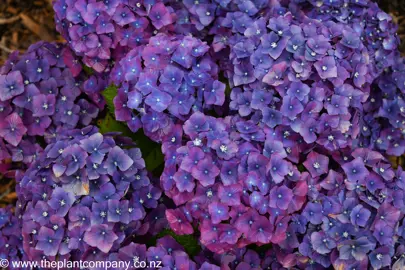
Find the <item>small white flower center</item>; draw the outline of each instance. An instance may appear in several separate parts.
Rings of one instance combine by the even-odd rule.
[[[193,144],[196,146],[200,146],[202,142],[201,139],[197,138],[193,141]]]
[[[227,149],[228,149],[226,145],[221,145],[220,148],[221,152],[225,153],[226,151],[227,153]]]

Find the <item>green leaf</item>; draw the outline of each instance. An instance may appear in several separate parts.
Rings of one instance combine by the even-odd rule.
[[[303,164],[302,165],[301,163],[297,165],[297,169],[301,172],[307,171],[306,170]]]
[[[146,168],[150,171],[152,172],[156,170],[159,166],[163,164],[164,160],[164,157],[161,151],[160,147],[155,147],[144,159],[146,164]],[[160,171],[159,175],[161,173]]]
[[[161,238],[167,235],[169,235],[173,237],[179,244],[183,246],[187,254],[191,257],[193,257],[197,255],[201,250],[201,248],[199,244],[197,239],[199,238],[194,235],[176,235],[172,230],[168,229],[165,229],[159,233],[155,236],[151,238],[152,239],[148,242],[148,246],[155,246],[156,244],[157,239]]]
[[[111,115],[115,115],[115,109],[113,101],[114,98],[117,94],[118,90],[117,86],[113,85],[110,85],[101,93],[105,99],[107,107],[108,110]]]
[[[226,84],[225,92],[225,96],[229,97],[231,94],[232,90],[228,82]]]
[[[114,132],[120,132],[123,136],[132,137],[134,133],[132,133],[126,125],[122,123],[115,120],[114,116],[109,113],[107,113],[105,117],[103,119],[99,119],[97,123],[98,128],[99,126],[100,133],[105,134],[103,133]]]
[[[218,80],[226,85],[225,92],[225,96],[229,97],[231,93],[232,90],[229,83],[229,79],[227,79],[223,73],[220,73],[219,76]]]
[[[85,73],[90,76],[91,75],[94,73],[94,70],[91,68],[85,65],[82,65],[82,67]]]
[[[248,245],[247,248],[255,251],[261,256],[264,256],[267,251],[271,249],[272,245],[271,242],[270,244],[266,244],[264,245],[258,246],[254,244]]]

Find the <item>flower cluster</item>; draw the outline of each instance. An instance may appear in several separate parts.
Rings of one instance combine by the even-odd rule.
[[[37,156],[42,147],[37,143],[36,136],[45,136],[45,141],[49,143],[58,131],[65,129],[71,129],[77,126],[87,126],[98,115],[99,109],[103,106],[101,96],[97,92],[105,87],[105,82],[100,75],[87,76],[81,68],[77,69],[73,65],[76,60],[65,45],[40,42],[31,46],[25,54],[13,53],[7,62],[0,70],[0,162],[10,160],[15,163],[21,162],[29,165]],[[11,166],[5,166],[0,170],[3,172],[8,170]],[[65,64],[64,60],[69,63]]]
[[[185,35],[190,34],[200,38],[215,37],[214,43],[222,44],[227,38],[228,33],[217,27],[223,19],[225,15],[231,11],[251,17],[257,16],[262,12],[267,12],[269,5],[268,1],[262,0],[245,1],[233,0],[211,0],[197,1],[193,0],[177,1],[148,0],[142,1],[114,0],[92,1],[82,0],[78,1],[66,0],[55,0],[54,4],[56,28],[68,42],[73,51],[82,58],[85,64],[99,72],[110,69],[110,64],[123,58],[128,51],[138,46],[147,44],[150,37],[160,33],[176,34]]]
[[[162,192],[152,184],[145,169],[145,163],[138,148],[134,148],[133,144],[130,140],[110,135],[101,135],[95,127],[90,126],[80,130],[74,130],[63,132],[57,136],[55,143],[49,144],[33,163],[25,173],[17,177],[18,184],[17,191],[19,199],[17,207],[22,219],[22,230],[24,249],[27,256],[32,260],[40,259],[43,255],[51,259],[56,257],[61,258],[70,258],[76,260],[89,255],[89,251],[97,250],[100,254],[108,254],[118,249],[124,240],[136,234],[144,234],[150,229],[159,231],[165,224],[157,221],[164,213],[164,207],[156,208]],[[145,218],[147,211],[153,216]],[[148,211],[155,208],[157,211]]]
[[[150,138],[158,141],[173,128],[174,124],[173,118],[184,122],[190,116],[191,112],[214,109],[219,110],[225,99],[225,84],[218,80],[218,67],[207,53],[209,47],[206,43],[192,37],[172,37],[165,34],[160,34],[151,38],[148,45],[139,47],[131,51],[115,65],[111,75],[112,83],[120,85],[117,96],[114,98],[115,116],[118,121],[126,121],[130,129],[135,132],[141,127]]]
[[[150,0],[142,1],[130,1],[116,0],[92,1],[82,0],[78,1],[66,0],[59,0],[54,2],[55,18],[57,29],[69,43],[72,49],[75,53],[83,58],[83,62],[88,66],[99,72],[109,69],[109,59],[120,59],[127,51],[140,45],[145,44],[155,31],[160,31],[165,32],[168,28],[172,28],[171,24],[174,22],[173,10],[161,1],[154,1]]]
[[[232,29],[232,35],[229,39],[231,69],[227,71],[230,81],[234,86],[231,95],[230,109],[237,111],[240,116],[264,123],[271,129],[281,125],[290,127],[293,131],[301,135],[305,143],[321,145],[331,151],[341,149],[349,145],[373,146],[360,141],[361,134],[366,133],[374,139],[379,136],[378,127],[366,122],[373,121],[374,114],[367,115],[364,107],[370,99],[371,86],[382,72],[394,64],[399,55],[396,49],[399,42],[390,17],[380,11],[376,5],[364,5],[360,3],[353,15],[342,20],[342,12],[349,7],[342,7],[338,13],[333,6],[325,6],[320,10],[312,8],[307,12],[291,9],[284,10],[276,7],[266,16],[252,19],[245,14],[244,19],[236,20],[234,13],[228,13],[220,26]],[[404,125],[398,120],[400,113],[387,112],[386,115],[397,130]],[[396,148],[396,155],[404,154],[404,148]],[[380,95],[389,90],[375,91],[372,95]]]
[[[360,130],[361,136],[360,143],[365,146],[374,148],[391,156],[400,156],[404,154],[405,150],[404,132],[405,124],[405,104],[404,100],[405,86],[405,66],[402,58],[398,58],[394,65],[384,71],[382,75],[377,78],[371,88],[371,96],[363,106],[364,109],[363,126]]]
[[[54,0],[57,29],[68,42],[64,44],[37,43],[21,56],[14,52],[0,71],[0,172],[16,171],[18,201],[15,210],[0,208],[0,257],[12,260],[95,260],[160,262],[164,269],[218,270],[223,269],[405,269],[405,170],[389,163],[390,157],[405,154],[405,63],[398,51],[399,39],[392,18],[368,0],[187,0],[183,1],[159,0]],[[133,133],[142,130],[149,139],[162,144],[164,165],[154,150],[144,159],[133,141],[118,134],[132,135],[114,120],[126,123]],[[100,120],[100,131],[93,126],[95,119]],[[194,245],[200,252],[191,252],[189,245]],[[152,176],[161,171],[160,182]],[[102,112],[105,102],[110,111]],[[92,69],[82,68],[82,62]],[[138,132],[132,138],[138,142]]]
[[[174,25],[175,31],[180,34],[185,33],[190,33],[201,38],[205,38],[209,36],[214,36],[221,33],[221,37],[216,37],[213,43],[220,43],[226,41],[226,30],[221,28],[221,22],[228,13],[235,13],[235,18],[239,19],[240,16],[257,17],[267,13],[270,8],[269,2],[266,0],[239,1],[241,0],[206,0],[202,1],[188,0],[183,1],[174,1],[171,4],[174,10],[176,18]]]
[[[405,213],[403,182],[404,176],[401,168],[395,171],[382,155],[366,148],[359,148],[353,151],[349,147],[340,152],[321,147],[310,147],[287,128],[278,127],[274,129],[235,117],[215,118],[196,112],[186,121],[182,129],[180,125],[163,143],[165,158],[165,169],[160,181],[166,194],[173,199],[178,208],[166,210],[166,216],[171,227],[177,234],[191,234],[194,230],[193,225],[198,227],[201,233],[200,242],[213,252],[220,253],[253,244],[261,245],[271,243],[289,255],[292,263],[298,261],[297,251],[319,267],[327,268],[332,264],[346,267],[360,263],[366,265],[368,260],[375,269],[388,266],[394,254],[394,237],[403,240],[402,218]]]
[[[22,242],[21,227],[22,226],[21,221],[18,217],[18,213],[14,213],[14,210],[9,206],[5,208],[0,208],[0,259],[7,259],[11,261],[18,261],[22,259],[24,254]]]

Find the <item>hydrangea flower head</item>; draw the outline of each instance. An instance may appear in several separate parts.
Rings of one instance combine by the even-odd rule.
[[[13,53],[0,71],[0,171],[17,178],[18,202],[13,214],[10,208],[0,211],[0,257],[12,260],[25,260],[148,261],[158,260],[165,269],[403,269],[405,265],[405,222],[405,175],[401,167],[390,164],[392,157],[404,155],[404,116],[405,64],[398,51],[399,39],[392,18],[371,1],[256,0],[144,1],[121,0],[87,1],[57,0],[53,2],[57,29],[68,42],[64,44],[35,43],[24,55]],[[161,144],[165,164],[155,164],[161,169],[160,186],[147,170],[141,152],[132,141],[115,132],[102,134],[91,125],[104,105],[99,92],[108,84],[118,91],[113,97],[105,95],[116,121],[125,122],[133,133],[141,130],[152,140]],[[166,232],[188,242],[184,249],[170,236],[155,240]],[[202,250],[196,255],[188,246],[189,242]],[[158,162],[156,156],[150,155],[146,160]]]
[[[119,86],[118,94],[114,100],[116,118],[127,122],[132,131],[136,132],[139,128],[143,127],[146,134],[154,140],[159,141],[172,129],[176,120],[185,121],[195,111],[215,109],[222,105],[225,99],[225,84],[219,81],[217,72],[218,66],[210,58],[207,52],[208,48],[205,42],[191,37],[184,37],[174,38],[165,34],[158,34],[150,39],[148,44],[136,48],[131,51],[120,61],[116,64],[112,72],[117,75],[112,77],[112,82]],[[141,125],[132,125],[136,120]]]
[[[83,86],[87,78],[84,72],[73,74],[68,66],[63,60],[63,56],[69,52],[69,48],[64,44],[40,42],[31,46],[25,54],[12,56],[0,70],[0,100],[1,104],[0,139],[8,148],[0,148],[0,162],[4,161],[3,156],[10,156],[15,165],[21,162],[28,166],[36,158],[38,153],[42,148],[36,141],[35,136],[42,136],[55,133],[55,129],[71,129],[77,126],[86,126],[97,116],[100,109],[103,105],[97,92],[104,87],[102,76],[98,74],[100,85],[94,87],[92,93],[86,92]],[[46,143],[55,140],[46,138]]]
[[[20,214],[25,224],[29,224],[39,229],[23,232],[24,249],[28,258],[35,259],[35,252],[42,252],[47,256],[62,256],[68,253],[75,253],[76,259],[81,258],[93,247],[98,249],[104,253],[111,253],[118,250],[127,233],[144,235],[148,230],[144,231],[140,229],[143,220],[156,205],[161,194],[159,189],[152,187],[150,181],[145,181],[140,185],[132,184],[146,177],[145,164],[138,151],[130,141],[126,142],[113,135],[101,135],[95,127],[90,126],[84,129],[67,131],[58,134],[54,143],[49,144],[23,175],[19,175],[18,183],[19,201],[21,205]],[[74,243],[78,237],[83,242],[78,245]],[[149,227],[146,222],[144,226]]]

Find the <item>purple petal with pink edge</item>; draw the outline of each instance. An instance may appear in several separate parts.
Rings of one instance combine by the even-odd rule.
[[[96,247],[102,251],[102,252],[107,253],[109,252],[113,245],[114,241],[118,239],[118,236],[113,232],[111,230],[108,226],[109,225],[101,224],[99,225],[95,225],[91,227],[89,231],[87,231],[84,235],[84,241],[91,246]]]
[[[163,3],[160,2],[153,5],[150,11],[149,16],[152,21],[152,24],[157,28],[155,29],[159,29],[163,27],[172,23],[172,18],[169,11],[165,6]]]
[[[167,210],[166,211],[166,217],[168,221],[170,226],[176,234],[182,235],[185,234],[192,234],[194,230],[190,223],[187,221],[184,215],[181,211],[180,209],[172,210],[173,209],[169,209]]]
[[[27,132],[27,128],[24,126],[22,121],[20,117],[17,113],[12,113],[4,119],[0,119],[0,137],[2,137],[13,146],[17,146],[20,142],[22,139],[23,135]]]

